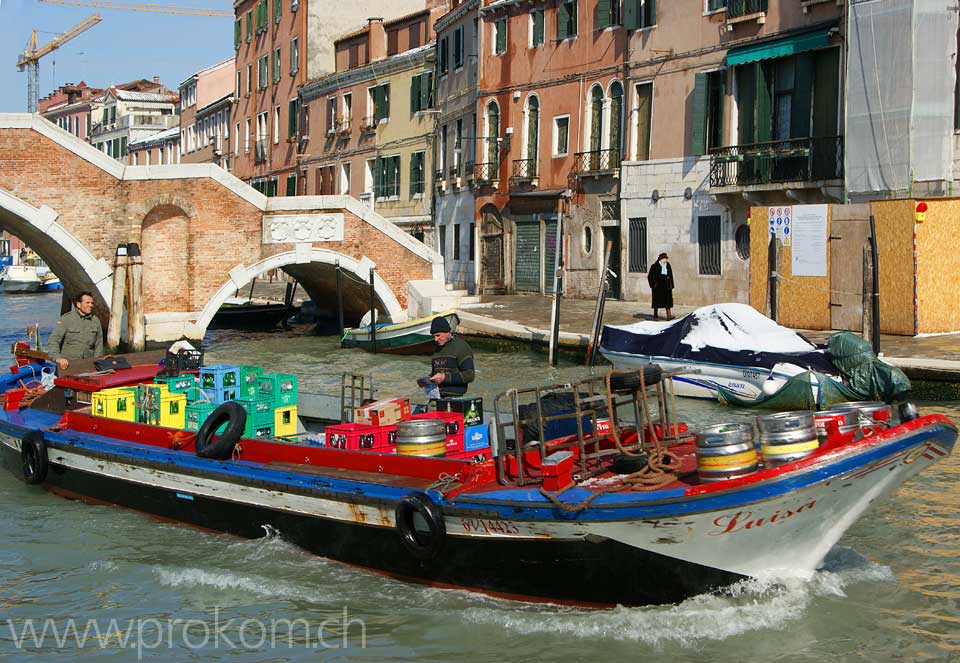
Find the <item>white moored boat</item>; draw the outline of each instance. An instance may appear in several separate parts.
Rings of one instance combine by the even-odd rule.
[[[719,385],[741,399],[752,400],[777,391],[792,377],[810,370],[836,376],[837,370],[824,352],[793,331],[779,325],[746,304],[726,303],[697,309],[688,315],[669,322],[648,321],[622,326],[605,325],[598,350],[618,369],[631,369],[655,362],[666,370],[681,370],[673,378],[675,394],[681,396],[716,399]]]

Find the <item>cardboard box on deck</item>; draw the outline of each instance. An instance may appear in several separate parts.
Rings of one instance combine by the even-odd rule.
[[[357,409],[355,413],[355,423],[379,426],[389,426],[404,420],[411,418],[411,409],[409,399],[405,398],[397,398],[372,403]]]

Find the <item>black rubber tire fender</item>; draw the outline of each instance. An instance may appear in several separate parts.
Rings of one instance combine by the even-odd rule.
[[[198,431],[195,446],[197,456],[204,458],[216,460],[225,460],[230,458],[237,443],[241,438],[244,432],[246,420],[246,412],[242,406],[232,401],[228,401],[217,407],[204,422]],[[227,427],[213,440],[214,434],[225,422]]]
[[[404,547],[416,557],[422,560],[427,560],[435,558],[443,548],[446,540],[446,531],[442,511],[438,505],[426,494],[421,492],[414,492],[404,496],[397,505],[395,512],[395,517],[397,529]],[[415,518],[418,514],[428,526],[428,533],[416,530]]]
[[[23,476],[27,484],[36,485],[43,483],[47,476],[49,469],[48,454],[43,432],[39,430],[31,430],[25,434],[21,441],[21,464]]]
[[[636,369],[626,373],[622,373],[611,375],[610,380],[611,389],[616,392],[632,391],[640,387],[641,370],[644,385],[649,386],[658,383],[662,377],[662,371],[660,366],[656,364],[650,364],[642,367],[642,369]]]

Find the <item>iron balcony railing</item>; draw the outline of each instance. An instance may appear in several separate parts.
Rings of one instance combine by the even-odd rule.
[[[266,161],[266,140],[257,140],[255,146],[255,163],[261,163]]]
[[[576,153],[573,168],[574,172],[579,174],[612,172],[619,168],[620,162],[620,153],[618,149],[607,149]]]
[[[495,162],[488,162],[475,164],[475,181],[482,183],[489,183],[498,180],[499,174],[499,164]]]
[[[716,148],[710,152],[710,187],[745,186],[771,183],[834,180],[843,179],[844,145],[842,135],[833,137],[803,138]]]
[[[537,159],[513,160],[513,172],[512,177],[515,179],[533,179],[538,177],[538,166]]]
[[[759,13],[766,13],[768,6],[768,0],[727,0],[726,9],[726,16],[728,19],[741,17]]]

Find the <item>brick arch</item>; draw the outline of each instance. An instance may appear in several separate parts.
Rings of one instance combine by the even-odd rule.
[[[349,256],[326,249],[312,247],[306,250],[295,250],[279,253],[248,266],[239,266],[229,273],[231,278],[218,289],[204,307],[195,325],[202,338],[213,317],[222,305],[238,289],[248,284],[259,275],[272,269],[293,265],[312,263],[331,265],[339,264],[342,269],[352,272],[363,282],[368,278],[369,268],[364,260],[357,260]],[[380,275],[375,273],[374,278],[374,292],[387,313],[393,321],[398,322],[405,320],[407,314],[391,287]]]
[[[169,193],[162,193],[146,199],[137,204],[137,217],[145,219],[152,214],[159,208],[162,209],[173,207],[178,209],[183,215],[192,220],[197,218],[198,214],[195,206],[189,199],[177,194]]]
[[[151,275],[150,282],[144,284],[144,303],[147,310],[161,310],[165,305],[180,310],[188,310],[190,303],[192,268],[192,244],[190,236],[190,220],[182,205],[160,202],[144,216],[140,230],[140,248],[145,272]]]

